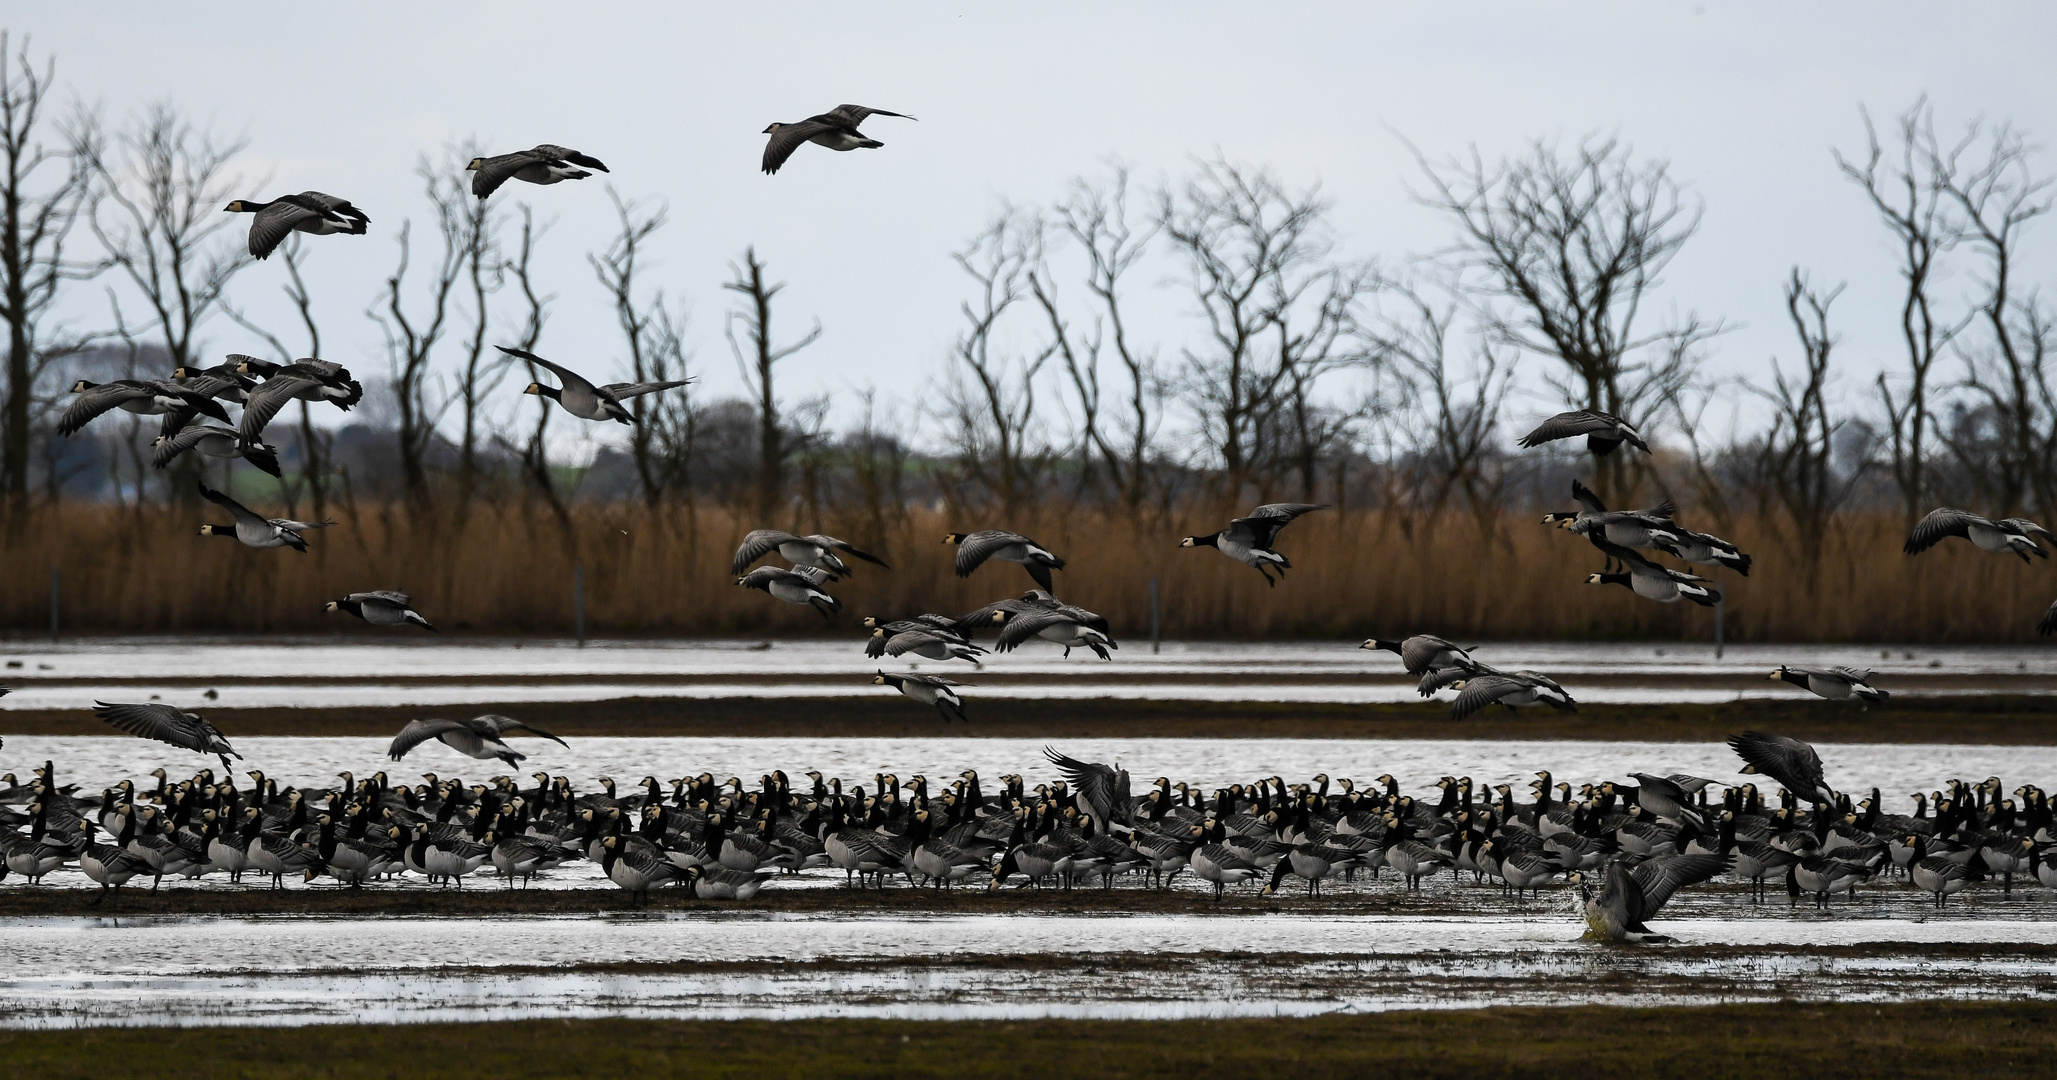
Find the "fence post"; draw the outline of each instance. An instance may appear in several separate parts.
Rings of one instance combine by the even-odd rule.
[[[1150,627],[1153,655],[1161,652],[1159,578],[1153,574],[1149,582]]]
[[[586,644],[585,593],[585,577],[582,563],[574,565],[574,589],[575,633],[578,645],[582,647]]]
[[[49,601],[50,635],[53,642],[59,640],[60,635],[61,569],[53,567],[50,572],[50,597]]]
[[[1721,659],[1725,650],[1724,634],[1725,598],[1717,601],[1715,605],[1715,635],[1716,659]]]

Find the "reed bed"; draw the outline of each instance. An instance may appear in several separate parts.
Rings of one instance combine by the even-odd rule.
[[[1279,542],[1296,567],[1277,588],[1212,551],[1179,549],[1182,535],[1216,527],[1230,515],[1220,508],[1164,514],[1072,507],[973,518],[917,508],[872,521],[787,522],[839,534],[887,558],[891,571],[858,563],[856,576],[831,588],[846,608],[835,621],[734,585],[728,564],[741,536],[757,523],[724,507],[577,505],[561,520],[536,503],[479,504],[466,514],[412,515],[396,504],[359,505],[336,527],[310,533],[310,553],[253,549],[196,534],[199,523],[221,517],[212,507],[70,505],[45,513],[5,546],[0,615],[14,636],[42,634],[49,628],[49,570],[62,571],[62,626],[67,633],[272,633],[369,632],[321,606],[353,590],[401,588],[446,632],[569,635],[573,625],[574,566],[585,566],[587,632],[597,636],[846,634],[859,615],[965,611],[1032,585],[1020,567],[996,563],[957,579],[943,534],[1003,524],[1038,538],[1070,560],[1057,585],[1064,598],[1105,614],[1124,640],[1148,638],[1150,579],[1159,580],[1162,633],[1168,638],[1341,638],[1429,631],[1469,639],[1710,640],[1714,613],[1688,604],[1656,605],[1617,587],[1585,584],[1601,557],[1581,539],[1540,525],[1531,513],[1431,518],[1383,510],[1332,511],[1302,518]],[[1845,515],[1812,552],[1747,516],[1721,530],[1757,559],[1749,578],[1707,569],[1727,593],[1725,630],[1729,641],[2025,642],[2057,591],[2057,567],[1984,554],[1954,541],[1914,559],[1901,553],[1902,525],[1894,515]]]

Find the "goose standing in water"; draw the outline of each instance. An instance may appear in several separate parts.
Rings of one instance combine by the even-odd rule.
[[[851,568],[836,555],[838,551],[885,568],[890,568],[884,561],[857,548],[844,540],[820,534],[801,536],[779,530],[759,529],[746,534],[732,561],[732,574],[741,576],[751,564],[775,551],[795,567],[811,567],[831,574],[831,580],[851,576]]]
[[[1780,681],[1796,685],[1823,699],[1845,701],[1882,702],[1890,698],[1889,692],[1879,690],[1868,684],[1874,673],[1867,670],[1844,667],[1825,669],[1782,665],[1769,674],[1770,681]]]
[[[229,757],[241,758],[222,733],[198,714],[190,713],[162,703],[108,703],[96,701],[93,708],[94,715],[117,729],[144,738],[205,754],[213,754],[219,757],[225,771],[231,769]]]
[[[209,501],[230,511],[235,523],[229,526],[203,524],[198,533],[203,536],[231,536],[244,545],[259,548],[291,547],[304,554],[307,549],[302,532],[334,525],[334,521],[306,522],[280,518],[262,518],[227,495],[209,488],[203,481],[199,486],[200,494]]]
[[[955,572],[958,577],[965,578],[991,558],[1022,565],[1045,592],[1054,592],[1050,570],[1065,568],[1065,561],[1026,536],[1003,530],[984,530],[968,534],[954,533],[946,535],[943,542],[956,545]]]
[[[247,393],[238,430],[247,443],[259,443],[265,428],[287,404],[295,400],[311,402],[327,401],[346,413],[362,401],[363,386],[351,377],[349,370],[340,364],[312,358],[303,358],[286,365],[279,365],[253,357],[231,355],[239,373],[261,377],[263,381]]]
[[[890,674],[878,671],[873,679],[874,684],[891,686],[907,697],[920,703],[934,706],[947,722],[965,720],[961,700],[954,688],[965,685],[944,677],[916,673]]]
[[[884,144],[861,134],[857,127],[872,114],[915,120],[905,114],[851,104],[842,104],[831,110],[796,123],[773,122],[762,133],[770,136],[761,163],[762,172],[768,175],[776,174],[793,152],[809,141],[837,151],[882,148]]]
[[[1230,558],[1256,569],[1264,576],[1268,586],[1275,587],[1276,581],[1267,567],[1277,567],[1280,580],[1291,566],[1287,557],[1272,549],[1278,534],[1284,527],[1306,513],[1327,509],[1326,505],[1290,503],[1258,505],[1249,516],[1232,520],[1227,528],[1206,536],[1188,536],[1182,539],[1180,547],[1211,546]]]
[[[162,415],[166,417],[164,435],[175,434],[185,421],[173,418],[204,415],[226,424],[231,418],[213,397],[170,381],[154,380],[121,380],[105,383],[96,383],[80,379],[70,388],[76,398],[59,420],[58,433],[68,437],[104,413],[117,408],[140,415]]]
[[[562,387],[552,387],[533,381],[522,392],[555,400],[568,413],[589,421],[612,421],[632,426],[638,421],[624,403],[636,397],[688,385],[693,379],[640,383],[617,383],[597,386],[575,372],[524,350],[496,345],[501,352],[554,372],[562,383]]]
[[[274,447],[263,443],[248,443],[236,430],[210,425],[188,426],[172,436],[159,435],[152,443],[153,450],[152,465],[161,471],[181,454],[189,450],[196,450],[204,456],[221,459],[241,458],[274,477],[282,476]]]
[[[2015,518],[1993,520],[1952,508],[1940,508],[1931,512],[1915,525],[1903,547],[1904,552],[1910,555],[1921,553],[1950,537],[1966,538],[1983,551],[1999,554],[2013,553],[2027,563],[2031,554],[2048,559],[2048,554],[2036,541],[2035,536],[2057,544],[2057,536],[2033,521]]]
[[[542,186],[566,180],[581,180],[590,177],[591,171],[610,172],[608,168],[596,158],[566,147],[550,144],[540,144],[531,149],[487,157],[475,157],[467,164],[466,170],[474,173],[470,187],[476,198],[484,200],[511,178]]]
[[[248,251],[255,259],[264,260],[294,231],[317,235],[341,234],[365,235],[369,218],[348,201],[316,191],[308,191],[260,203],[241,199],[230,202],[224,212],[254,214],[249,233]]]
[[[1630,865],[1629,860],[1618,856],[1607,863],[1600,888],[1596,894],[1579,874],[1585,917],[1592,935],[1607,941],[1656,942],[1672,940],[1651,932],[1646,922],[1657,914],[1679,888],[1704,882],[1725,871],[1731,862],[1727,856],[1711,854],[1692,854],[1655,857]]]
[[[507,732],[518,730],[568,746],[560,737],[509,717],[495,714],[485,714],[468,720],[436,719],[410,721],[389,745],[388,754],[392,760],[401,760],[409,750],[423,742],[434,739],[469,757],[480,760],[500,760],[515,768],[527,756],[510,748],[502,738]]]
[[[325,611],[331,613],[340,611],[355,615],[368,624],[386,627],[416,625],[433,632],[440,632],[411,607],[411,599],[406,593],[395,590],[379,590],[349,594],[344,598],[326,603]]]
[[[1548,442],[1586,435],[1588,450],[1597,457],[1606,457],[1624,442],[1646,453],[1651,453],[1649,446],[1637,429],[1616,415],[1596,410],[1582,409],[1561,413],[1548,418],[1518,442],[1522,448],[1533,448]]]
[[[788,603],[811,605],[826,619],[841,610],[841,603],[820,588],[833,578],[828,572],[812,567],[803,567],[787,570],[767,566],[758,568],[735,580],[736,585],[765,591],[774,598]]]

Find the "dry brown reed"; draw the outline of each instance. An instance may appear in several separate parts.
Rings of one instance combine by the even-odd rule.
[[[66,632],[367,632],[345,616],[322,614],[323,602],[360,589],[401,588],[446,632],[568,635],[573,623],[573,564],[586,566],[588,630],[593,636],[847,633],[862,614],[959,613],[1032,586],[1019,566],[991,563],[967,580],[954,577],[945,532],[1004,525],[1035,536],[1070,560],[1057,579],[1061,596],[1106,615],[1124,641],[1148,638],[1148,580],[1159,578],[1166,638],[1358,637],[1428,631],[1469,639],[1709,639],[1714,615],[1690,604],[1662,605],[1584,581],[1601,559],[1583,540],[1511,512],[1483,522],[1463,514],[1431,519],[1386,511],[1326,512],[1299,520],[1278,543],[1296,567],[1277,588],[1212,551],[1179,549],[1180,537],[1226,520],[1222,510],[1136,515],[1090,507],[975,519],[916,509],[867,525],[858,521],[788,522],[867,544],[894,564],[888,572],[860,563],[855,578],[831,587],[846,609],[836,621],[735,586],[728,565],[739,539],[754,523],[723,507],[581,505],[563,523],[538,504],[520,502],[416,519],[398,505],[360,506],[337,527],[310,533],[311,553],[253,549],[196,534],[212,507],[70,505],[44,515],[7,546],[0,610],[14,636],[38,635],[48,628],[48,570],[61,568]],[[2033,642],[2033,626],[2057,591],[2057,567],[1988,555],[1954,541],[1914,559],[1901,553],[1902,526],[1894,515],[1848,515],[1812,553],[1746,516],[1727,527],[1730,538],[1757,557],[1751,577],[1707,570],[1727,592],[1726,629],[1730,641]]]

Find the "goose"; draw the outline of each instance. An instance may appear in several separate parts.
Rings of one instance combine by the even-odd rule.
[[[694,378],[646,383],[615,383],[597,386],[576,373],[525,350],[496,345],[501,352],[549,370],[558,376],[563,386],[552,387],[536,382],[529,383],[522,393],[545,397],[555,401],[569,414],[590,421],[611,421],[633,426],[638,420],[624,403],[633,398],[690,384]]]
[[[1287,557],[1271,549],[1279,532],[1298,517],[1314,511],[1328,509],[1326,505],[1292,503],[1260,504],[1246,517],[1233,519],[1227,528],[1206,536],[1186,536],[1179,545],[1186,548],[1201,546],[1214,547],[1224,555],[1259,571],[1272,588],[1291,566]],[[1277,567],[1280,577],[1275,580],[1268,567]]]
[[[1909,868],[1910,879],[1914,886],[1934,897],[1934,906],[1942,909],[1948,896],[1961,892],[1987,876],[1987,869],[1977,851],[1967,851],[1954,855],[1933,855],[1914,862]]]
[[[259,548],[291,547],[304,554],[308,548],[301,534],[305,531],[335,525],[334,521],[306,522],[280,518],[262,518],[222,492],[211,489],[202,481],[198,486],[203,497],[230,512],[234,519],[234,525],[203,524],[198,533],[203,536],[231,536],[244,545]]]
[[[905,696],[920,703],[935,706],[946,722],[965,720],[961,698],[955,691],[955,687],[966,685],[944,677],[912,673],[894,675],[878,671],[873,681],[874,685],[887,685],[893,687]]]
[[[504,736],[511,731],[524,731],[569,748],[563,739],[519,720],[496,714],[485,714],[467,720],[435,719],[410,721],[389,745],[388,754],[392,760],[400,760],[414,747],[432,738],[464,755],[479,760],[499,760],[515,768],[527,756],[505,745]]]
[[[412,607],[409,594],[395,590],[378,590],[349,594],[342,599],[328,602],[323,610],[330,613],[341,611],[354,615],[370,625],[386,627],[416,625],[432,632],[440,632]]]
[[[762,159],[761,168],[766,175],[776,174],[786,161],[802,144],[810,142],[838,151],[881,148],[884,144],[861,134],[857,127],[871,115],[882,115],[915,120],[909,115],[851,104],[843,104],[825,113],[812,116],[798,123],[773,122],[762,133],[770,136]]]
[[[1379,650],[1392,652],[1400,657],[1405,671],[1410,675],[1419,676],[1444,669],[1466,667],[1472,664],[1470,650],[1433,635],[1414,635],[1401,640],[1367,639],[1358,647],[1363,650]]]
[[[811,567],[801,567],[787,571],[766,565],[736,579],[736,585],[765,591],[774,598],[788,603],[812,605],[826,619],[841,610],[841,603],[820,588],[832,578],[827,572]]]
[[[1825,854],[1817,853],[1802,856],[1799,861],[1788,867],[1788,892],[1796,898],[1803,893],[1813,895],[1816,908],[1827,909],[1830,893],[1841,891],[1854,892],[1855,886],[1871,876],[1869,868],[1863,864]]]
[[[284,366],[245,355],[230,355],[239,373],[261,377],[263,381],[248,392],[237,429],[247,443],[259,443],[264,429],[290,401],[329,402],[346,413],[363,400],[363,387],[343,365],[314,358],[302,358]]]
[[[1874,676],[1871,671],[1847,667],[1825,669],[1782,665],[1770,673],[1769,679],[1797,685],[1823,699],[1844,701],[1856,699],[1865,702],[1882,702],[1890,698],[1890,693],[1870,686],[1868,681]]]
[[[933,660],[943,661],[961,659],[980,666],[978,657],[987,651],[947,631],[916,629],[891,630],[888,626],[879,626],[866,646],[867,655],[874,658],[884,655],[897,657],[910,653]]]
[[[78,856],[79,869],[102,888],[91,903],[96,905],[105,899],[109,891],[120,888],[136,875],[150,871],[150,866],[145,860],[122,845],[114,843],[97,843],[94,838],[97,824],[89,817],[79,819],[84,841]]]
[[[171,376],[172,380],[190,390],[223,400],[241,404],[247,401],[248,392],[258,386],[258,380],[240,371],[239,363],[246,358],[240,354],[229,354],[224,363],[208,368],[182,366],[174,369]]]
[[[2037,623],[2036,630],[2039,635],[2047,636],[2057,632],[2057,601],[2054,601]]]
[[[1839,798],[1826,781],[1821,758],[1812,746],[1800,740],[1751,731],[1727,739],[1729,745],[1746,764],[1740,773],[1766,775],[1777,781],[1796,796],[1807,799],[1819,806],[1834,806]]]
[[[159,703],[108,703],[96,701],[93,708],[94,715],[116,729],[144,738],[206,754],[213,754],[220,758],[224,770],[231,769],[229,757],[242,758],[222,733],[198,714],[186,712],[170,705]]]
[[[488,157],[474,157],[465,168],[472,173],[471,190],[477,199],[484,200],[509,179],[517,179],[531,184],[548,185],[567,180],[581,180],[590,177],[591,171],[609,172],[608,168],[596,158],[568,148],[552,144],[540,144],[531,149]]]
[[[936,888],[941,889],[988,869],[987,859],[932,835],[933,816],[930,810],[922,809],[915,812],[915,826],[909,837],[914,841],[911,853],[912,868],[923,876]]]
[[[1681,824],[1701,833],[1707,830],[1707,823],[1703,817],[1692,805],[1692,797],[1683,786],[1667,777],[1640,772],[1630,774],[1638,781],[1636,803],[1656,817]]]
[[[83,379],[75,381],[70,390],[77,398],[65,411],[58,423],[58,434],[68,437],[102,414],[117,408],[139,415],[162,415],[166,417],[164,435],[175,434],[184,422],[184,417],[203,415],[227,424],[230,420],[228,414],[213,397],[170,381],[154,380],[121,380],[105,383],[95,383]]]
[[[1002,530],[984,530],[968,534],[954,533],[947,534],[942,542],[957,545],[954,570],[959,578],[966,577],[991,558],[1023,565],[1039,587],[1047,592],[1054,592],[1050,570],[1064,568],[1066,562],[1027,536]]]
[[[1414,838],[1412,824],[1394,815],[1387,815],[1387,832],[1381,845],[1385,863],[1403,876],[1408,890],[1419,890],[1422,879],[1434,875],[1440,868],[1453,864],[1455,859],[1452,854]]]
[[[1647,920],[1654,917],[1678,889],[1704,882],[1728,869],[1730,858],[1712,854],[1688,854],[1654,858],[1635,863],[1618,857],[1607,862],[1599,892],[1595,893],[1578,874],[1585,917],[1592,935],[1604,941],[1647,943],[1671,940],[1648,930]]]
[[[249,233],[248,251],[252,257],[263,261],[294,231],[318,235],[338,234],[365,235],[369,218],[348,201],[316,191],[307,191],[264,202],[237,199],[229,203],[224,212],[254,214]]]
[[[732,574],[741,575],[753,563],[775,551],[796,567],[806,566],[822,570],[832,575],[830,580],[851,576],[852,570],[836,555],[838,551],[885,568],[891,568],[884,561],[840,539],[820,534],[801,536],[779,530],[759,529],[746,534],[732,561]]]
[[[1552,524],[1587,537],[1596,544],[1603,540],[1624,547],[1667,550],[1680,540],[1681,531],[1671,519],[1677,511],[1675,505],[1667,500],[1644,510],[1609,511],[1597,495],[1575,478],[1572,482],[1572,497],[1583,507],[1577,512],[1553,512],[1542,517],[1542,524]]]
[[[1549,677],[1533,671],[1518,671],[1510,673],[1496,673],[1471,677],[1449,684],[1460,693],[1452,702],[1450,713],[1453,719],[1464,719],[1493,703],[1512,708],[1542,704],[1559,711],[1577,712],[1577,703],[1562,687]]]
[[[1218,819],[1209,819],[1191,831],[1200,842],[1189,853],[1188,865],[1196,876],[1212,885],[1216,902],[1222,899],[1228,886],[1262,876],[1262,869],[1224,845],[1225,827]]]
[[[1751,556],[1743,553],[1733,544],[1712,535],[1683,529],[1673,529],[1676,540],[1668,550],[1671,554],[1689,563],[1723,567],[1734,571],[1747,578],[1753,560]]]
[[[1111,660],[1108,650],[1120,647],[1106,632],[1107,624],[1103,616],[1068,605],[1057,604],[1049,607],[1041,607],[1007,619],[998,634],[995,647],[998,652],[1009,652],[1032,638],[1039,637],[1063,646],[1065,658],[1074,647],[1088,648],[1104,660]]]
[[[195,449],[204,456],[223,459],[241,458],[274,477],[281,477],[276,448],[268,444],[248,442],[234,429],[209,425],[183,427],[177,434],[169,436],[159,435],[152,443],[153,450],[152,465],[161,471],[181,454]]]
[[[747,901],[754,898],[771,875],[733,869],[717,864],[694,866],[683,871],[682,877],[699,899]]]
[[[1517,899],[1526,891],[1540,895],[1540,888],[1565,870],[1550,853],[1513,847],[1501,852],[1498,841],[1488,840],[1483,847],[1494,852],[1499,858],[1500,877],[1515,890]]]
[[[1595,540],[1597,546],[1628,569],[1623,573],[1593,573],[1587,579],[1588,584],[1615,584],[1627,587],[1637,595],[1663,603],[1673,603],[1686,599],[1702,606],[1712,606],[1722,600],[1721,591],[1704,584],[1705,578],[1662,567],[1632,550],[1605,541]]]
[[[1903,547],[1905,553],[1911,555],[1920,553],[1951,537],[1966,538],[1983,551],[1999,554],[2013,553],[2027,563],[2031,554],[2045,559],[2049,555],[2033,538],[2038,537],[2057,545],[2057,536],[2033,521],[2016,518],[1992,520],[1953,508],[1939,508],[1932,511],[1915,525]]]
[[[1519,441],[1521,448],[1533,448],[1549,442],[1586,435],[1588,450],[1597,457],[1606,457],[1624,442],[1646,453],[1650,453],[1650,447],[1635,427],[1616,415],[1596,410],[1581,409],[1560,413],[1548,418]]]

